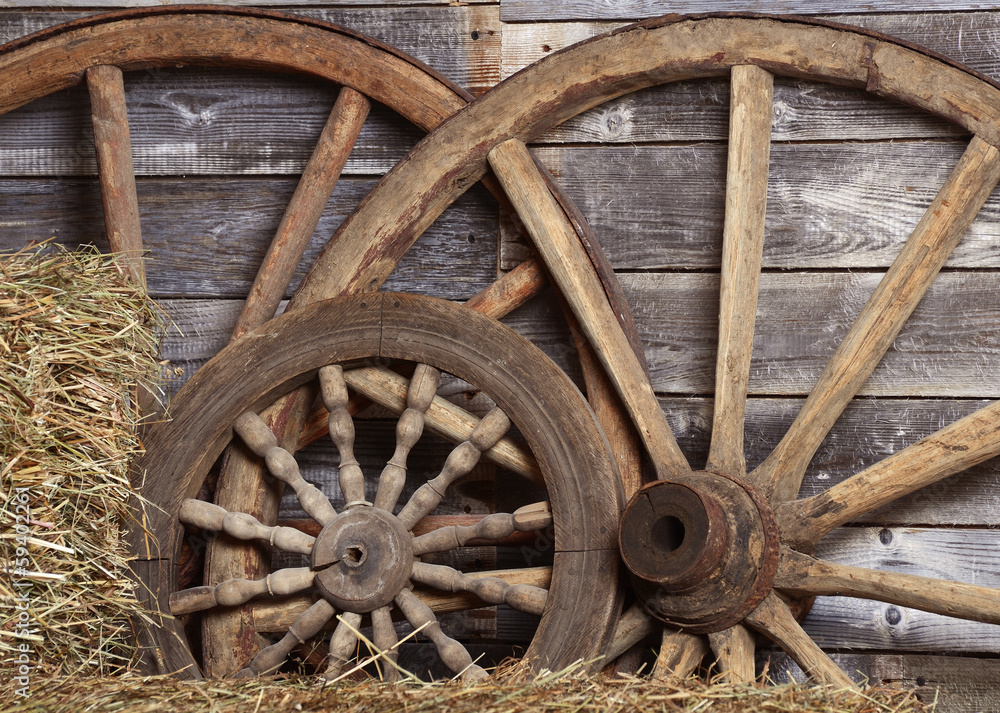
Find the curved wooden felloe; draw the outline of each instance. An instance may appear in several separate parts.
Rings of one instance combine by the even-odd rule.
[[[146,452],[134,467],[148,479],[144,494],[151,504],[145,510],[148,530],[157,537],[165,577],[159,591],[151,592],[150,603],[167,613],[172,603],[177,614],[223,603],[240,603],[264,593],[294,592],[313,585],[312,573],[287,570],[260,581],[232,580],[175,594],[176,562],[184,523],[273,540],[283,534],[240,515],[192,500],[214,461],[237,431],[252,450],[267,457],[271,472],[294,487],[307,510],[324,522],[337,520],[327,501],[299,477],[292,456],[282,449],[256,414],[263,406],[334,364],[353,365],[365,359],[406,359],[433,366],[480,386],[504,413],[483,418],[465,443],[452,454],[438,479],[428,484],[437,494],[463,469],[468,450],[487,449],[497,442],[511,421],[521,428],[544,476],[551,504],[551,514],[537,507],[520,510],[499,526],[469,534],[503,536],[509,529],[542,527],[555,522],[555,561],[547,594],[498,573],[503,579],[474,579],[445,568],[413,571],[413,581],[448,591],[466,591],[488,602],[505,601],[532,613],[545,606],[540,625],[527,656],[550,669],[599,655],[608,644],[619,614],[616,538],[620,485],[606,442],[584,399],[564,374],[536,348],[504,326],[473,311],[441,300],[386,292],[317,303],[276,318],[227,347],[192,377],[172,403],[172,420],[153,427],[145,440]],[[408,531],[441,497],[427,501],[420,488],[397,518]],[[161,653],[176,660],[186,653],[174,636],[182,635],[167,623],[152,632]],[[292,640],[261,653],[262,659],[250,668],[256,674],[271,668],[271,657],[286,655]],[[404,612],[424,621],[427,615],[409,594],[395,600]],[[435,639],[445,660],[461,658],[455,644]],[[313,634],[331,617],[301,613]],[[371,503],[349,503],[345,513],[369,510]],[[315,540],[314,560],[319,557],[324,533]],[[314,576],[319,581],[328,570],[320,569]],[[302,547],[301,537],[288,545]]]

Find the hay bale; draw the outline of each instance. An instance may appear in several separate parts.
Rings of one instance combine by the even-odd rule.
[[[28,664],[34,674],[114,674],[129,669],[136,646],[129,618],[137,610],[132,581],[128,577],[123,532],[129,525],[127,503],[134,494],[128,479],[128,463],[141,446],[136,433],[140,416],[134,396],[138,383],[150,383],[156,369],[158,315],[144,292],[127,280],[116,259],[91,251],[71,253],[61,249],[43,248],[0,257],[0,464],[0,487],[4,515],[13,525],[3,536],[4,575],[0,579],[0,657]]]

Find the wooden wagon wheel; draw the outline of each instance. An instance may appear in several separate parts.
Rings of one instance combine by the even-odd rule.
[[[338,286],[381,284],[389,265],[366,261],[366,247],[372,233],[394,254],[403,251],[451,201],[492,167],[627,409],[657,473],[657,481],[634,495],[622,521],[621,547],[643,605],[625,615],[609,655],[614,656],[652,631],[651,614],[667,623],[656,671],[686,674],[712,649],[720,669],[733,681],[753,679],[755,630],[778,643],[815,679],[846,685],[852,682],[801,628],[796,619],[812,596],[835,594],[867,598],[978,621],[1000,623],[1000,596],[989,588],[840,565],[812,558],[813,545],[832,528],[1000,453],[996,405],[980,410],[812,498],[796,500],[802,478],[825,435],[872,372],[1000,178],[1000,89],[989,79],[921,50],[863,30],[786,18],[724,16],[668,17],[632,25],[551,55],[516,74],[459,113],[392,170],[338,233],[337,250],[320,257],[310,275],[327,274],[326,261],[350,268]],[[772,78],[776,74],[848,85],[912,105],[950,120],[974,134],[966,151],[827,366],[780,445],[758,468],[747,474],[742,435],[761,257],[772,107]],[[632,352],[593,268],[594,253],[578,243],[572,212],[555,199],[525,143],[552,126],[612,98],[653,85],[712,76],[731,76],[731,118],[714,422],[710,456],[704,470],[693,470],[675,443],[637,356]],[[297,299],[318,299],[330,287],[306,278]]]
[[[136,280],[144,281],[141,234],[122,72],[189,65],[230,66],[304,74],[341,85],[341,91],[257,276],[232,338],[236,339],[273,316],[364,123],[372,100],[382,103],[427,132],[470,101],[471,95],[415,60],[372,39],[323,22],[273,12],[206,6],[184,6],[126,11],[93,17],[50,28],[0,47],[0,114],[68,86],[86,82],[90,95],[102,198],[110,248],[131,257],[130,268]],[[251,606],[216,609],[203,617],[203,668],[210,676],[235,673],[258,648]],[[281,488],[263,485],[263,464],[252,455],[236,449],[228,454],[218,481],[215,505],[275,525]],[[262,551],[234,538],[212,538],[208,544],[206,576],[213,581],[264,578],[270,566]],[[536,265],[528,264],[479,295],[467,305],[497,318],[539,291],[546,281]],[[164,606],[175,581],[176,558],[169,548],[158,551],[140,536],[133,542],[136,575],[148,590],[150,602]],[[317,437],[315,429],[300,433],[313,405],[307,389],[262,414],[284,448],[291,451]],[[170,638],[180,630],[146,641],[154,670],[198,676],[187,649]],[[340,288],[332,283],[352,275],[339,271],[315,282],[328,285],[331,295],[358,291],[359,287]],[[395,265],[401,255],[381,250],[376,240],[369,259]],[[366,384],[361,372],[359,389],[378,392],[379,382]]]
[[[321,302],[276,318],[220,352],[187,383],[172,403],[172,419],[151,429],[137,467],[150,480],[143,493],[155,507],[146,510],[161,547],[176,557],[184,523],[246,540],[262,540],[283,551],[310,555],[310,566],[278,570],[258,580],[234,579],[172,593],[168,604],[175,615],[221,606],[233,606],[261,596],[279,597],[257,615],[289,633],[245,664],[241,676],[276,670],[295,646],[314,637],[338,613],[342,614],[331,638],[328,677],[339,675],[356,646],[363,615],[370,614],[375,645],[392,659],[396,640],[389,609],[393,606],[435,643],[443,661],[455,672],[475,679],[484,675],[463,646],[443,633],[431,609],[453,610],[502,603],[542,617],[527,657],[550,668],[593,656],[608,644],[618,614],[616,534],[619,492],[617,476],[604,439],[578,389],[539,349],[492,319],[446,301],[410,295],[377,293]],[[234,433],[267,463],[270,472],[293,489],[304,510],[323,528],[315,538],[293,528],[265,526],[254,517],[191,498]],[[325,495],[302,479],[293,455],[281,447],[258,413],[263,406],[317,374],[329,416],[329,434],[341,453],[340,484],[346,503],[339,515]],[[549,501],[489,516],[470,526],[449,526],[414,536],[419,522],[436,508],[451,484],[471,470],[482,454],[546,485]],[[395,453],[378,479],[376,495],[369,502],[364,477],[353,456],[354,425],[347,409],[349,390],[372,381],[372,371],[390,392],[402,381]],[[473,539],[499,540],[516,532],[545,529],[554,522],[554,566],[470,576],[449,567],[421,562],[421,555],[451,550]],[[425,427],[458,442],[436,477],[417,488],[396,515],[392,514],[404,484],[407,454]],[[480,419],[435,396],[442,370],[481,387],[497,405]],[[418,362],[410,383],[372,362],[399,359]],[[531,451],[504,437],[512,422],[519,427]],[[412,584],[459,596],[442,598],[411,592]],[[155,629],[165,651],[171,631]],[[312,599],[281,597],[312,590]],[[174,644],[173,658],[184,656],[187,650]]]

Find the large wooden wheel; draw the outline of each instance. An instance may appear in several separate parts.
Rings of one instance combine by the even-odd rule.
[[[652,462],[658,480],[635,493],[622,520],[621,550],[641,602],[624,618],[609,656],[616,655],[654,630],[654,617],[665,625],[656,673],[688,673],[711,648],[719,669],[734,681],[754,678],[755,631],[778,643],[816,680],[852,686],[851,681],[803,630],[797,620],[813,596],[835,594],[867,598],[978,621],[1000,623],[1000,596],[988,588],[835,564],[812,557],[814,544],[835,527],[1000,453],[995,405],[972,414],[812,498],[795,500],[804,474],[826,434],[868,378],[1000,178],[1000,90],[988,79],[913,47],[860,30],[782,18],[706,16],[655,20],[624,28],[554,54],[521,71],[459,113],[412,152],[370,195],[368,201],[340,230],[336,246],[314,265],[312,276],[327,275],[326,262],[349,267],[339,287],[380,284],[389,266],[365,260],[372,234],[392,253],[400,252],[467,186],[493,169],[618,394]],[[951,120],[974,135],[966,151],[826,367],[785,437],[762,465],[747,473],[743,439],[747,388],[761,260],[772,109],[772,77],[777,74],[848,85],[909,104]],[[533,158],[525,143],[557,124],[607,100],[656,84],[715,76],[731,77],[731,117],[714,417],[710,455],[703,469],[693,469],[676,444],[646,375],[594,270],[596,248],[578,241],[580,220]],[[324,297],[327,287],[307,279],[297,299]]]
[[[164,558],[176,559],[184,524],[310,556],[308,566],[280,569],[257,580],[236,578],[162,595],[160,609],[177,615],[271,598],[252,611],[260,630],[288,632],[243,665],[242,676],[275,671],[296,646],[313,638],[339,614],[330,642],[327,678],[338,677],[355,650],[363,618],[370,616],[375,646],[393,660],[397,639],[392,623],[392,608],[434,642],[444,663],[455,673],[476,679],[486,675],[460,643],[444,635],[433,612],[503,604],[542,617],[528,659],[551,668],[590,658],[607,647],[619,613],[615,540],[619,493],[617,475],[604,439],[578,389],[536,347],[492,319],[446,301],[391,293],[378,293],[315,304],[273,320],[222,351],[183,388],[172,403],[172,419],[150,430],[138,469],[147,475],[148,516]],[[288,527],[264,525],[253,516],[192,498],[233,433],[266,464],[270,474],[290,487],[309,516],[322,528],[315,537]],[[280,445],[258,412],[271,401],[317,375],[329,417],[329,433],[340,452],[340,487],[346,502],[339,514],[327,497],[301,477],[294,456]],[[549,502],[530,503],[511,514],[491,514],[472,524],[435,525],[430,516],[453,483],[473,469],[482,454],[547,487]],[[492,542],[520,533],[545,529],[554,523],[554,564],[550,567],[466,575],[450,567],[425,561],[427,554],[451,550],[477,538]],[[354,425],[347,409],[351,392],[378,398],[371,384],[381,384],[381,401],[400,413],[394,454],[376,482],[365,479],[354,457]],[[438,475],[419,487],[397,510],[409,452],[425,427],[457,443]],[[496,405],[481,419],[435,395],[443,371],[480,387]],[[177,626],[152,629],[160,649],[176,659],[191,658],[188,649],[173,639]],[[418,363],[410,382],[381,365],[398,359]],[[528,442],[529,450],[504,435],[514,423]],[[394,668],[384,666],[383,676],[393,678]]]
[[[89,91],[107,236],[111,250],[128,255],[133,278],[144,282],[143,249],[124,85],[126,72],[162,67],[199,66],[241,67],[311,76],[340,86],[338,97],[256,277],[231,339],[235,340],[274,315],[374,102],[378,101],[424,131],[432,129],[472,99],[469,94],[419,62],[372,39],[324,22],[272,12],[207,6],[182,6],[111,13],[51,28],[0,47],[0,113],[6,113],[33,100],[83,81]],[[280,479],[267,486],[261,461],[240,448],[227,453],[216,485],[215,504],[227,511],[244,513],[269,526],[275,525],[282,486]],[[238,671],[259,648],[250,605],[215,609],[202,615],[201,670],[210,675],[230,675]],[[210,581],[255,580],[265,577],[270,569],[267,552],[230,536],[209,539],[205,574]],[[290,452],[318,438],[316,413],[308,419],[315,392],[303,389],[262,416]],[[177,559],[138,536],[135,543],[135,572],[154,603],[166,606],[165,598],[176,579]],[[468,305],[495,317],[509,311],[545,284],[536,266],[528,265]],[[199,675],[185,649],[154,633],[148,659],[155,671]],[[395,263],[401,256],[385,254],[375,245],[372,259]],[[357,388],[384,394],[379,381],[365,385],[363,371]],[[333,293],[358,291],[330,286]]]

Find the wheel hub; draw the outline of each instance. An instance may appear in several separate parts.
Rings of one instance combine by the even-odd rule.
[[[737,478],[703,470],[670,480],[651,483],[639,490],[629,503],[621,519],[619,544],[622,556],[631,573],[635,591],[649,612],[662,621],[694,633],[719,631],[738,623],[757,607],[771,589],[776,570],[779,540],[777,524],[763,496],[750,485]]]
[[[411,536],[395,516],[383,509],[367,506],[355,506],[340,514],[326,525],[317,537],[312,556],[312,568],[318,571],[314,582],[324,598],[343,611],[366,613],[389,604],[408,581],[414,560]]]

